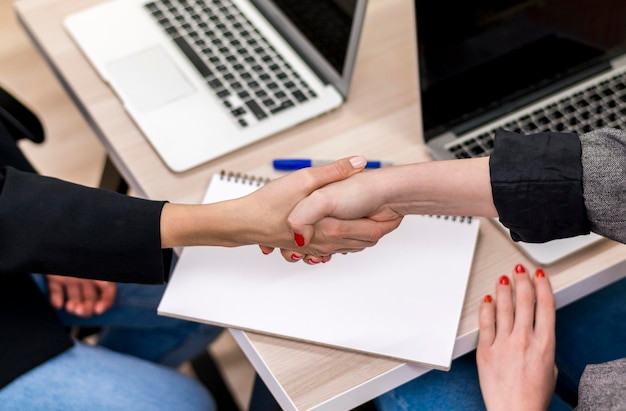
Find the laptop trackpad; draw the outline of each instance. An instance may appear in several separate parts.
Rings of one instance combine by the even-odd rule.
[[[123,99],[141,111],[151,110],[190,94],[196,90],[173,62],[166,52],[160,47],[155,47],[113,62],[107,65],[112,84]]]

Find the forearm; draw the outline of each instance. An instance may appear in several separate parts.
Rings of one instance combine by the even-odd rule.
[[[237,211],[242,205],[242,201],[237,200],[203,205],[165,204],[161,216],[161,244],[163,248],[193,246],[220,246],[231,247],[244,245],[255,244],[253,239],[261,234],[255,235],[254,227],[259,224],[250,224],[246,218],[250,211],[243,210]]]
[[[444,161],[434,161],[401,166],[379,170],[387,175],[377,180],[378,190],[384,193],[385,203],[400,215],[419,214],[454,215],[497,217],[497,212],[493,203],[490,181],[488,157],[475,159]]]
[[[289,224],[295,232],[302,235],[306,243],[316,231],[313,226],[328,216],[345,222],[344,230],[348,233],[362,221],[391,222],[400,223],[402,217],[409,214],[475,216],[496,217],[497,213],[492,199],[489,170],[489,160],[485,158],[448,161],[432,161],[372,170],[357,174],[346,180],[331,184],[316,191],[299,203],[289,215]]]

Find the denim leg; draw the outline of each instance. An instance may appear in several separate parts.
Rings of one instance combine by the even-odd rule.
[[[376,404],[380,411],[447,410],[464,410],[468,411],[479,410],[485,410],[479,385],[475,356],[475,350],[453,361],[450,371],[446,372],[433,370],[383,395],[376,399]]]
[[[626,357],[626,277],[588,296],[558,310],[556,320],[556,362],[559,369],[559,376],[557,384],[557,392],[565,399],[573,405],[577,405],[578,384],[583,371],[587,364],[596,364]]]
[[[146,411],[165,410],[214,411],[215,407],[213,400],[208,392],[200,383],[169,368],[105,349],[77,343],[74,347],[22,375],[0,391],[0,402],[2,410],[11,411],[25,410],[34,411],[78,411],[96,409],[101,411],[126,410]]]
[[[104,313],[86,319],[69,314],[63,310],[58,311],[59,318],[67,327],[102,327],[97,344],[107,348],[160,364],[175,367],[201,353],[222,332],[224,328],[157,315],[157,307],[165,289],[165,285],[146,285],[118,283],[118,291],[114,305]],[[41,288],[45,282],[40,275],[34,275]]]
[[[475,350],[454,360],[449,372],[431,371],[377,398],[375,402],[380,411],[456,411],[479,411],[486,410],[480,389],[476,361]],[[572,411],[571,407],[558,396],[554,395],[549,406],[549,411]]]
[[[115,306],[101,316],[101,326],[103,327],[98,340],[98,345],[129,354],[154,362],[172,367],[176,367],[207,349],[207,346],[219,336],[224,328],[158,315],[156,311],[159,302],[163,294],[165,286],[160,286],[128,284],[119,284]]]

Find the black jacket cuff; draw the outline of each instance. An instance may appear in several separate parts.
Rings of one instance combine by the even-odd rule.
[[[589,233],[590,227],[584,202],[582,180],[581,145],[576,134],[547,132],[531,135],[523,135],[499,129],[495,138],[495,146],[490,159],[490,169],[493,198],[501,223],[510,229],[512,240],[537,243]]]

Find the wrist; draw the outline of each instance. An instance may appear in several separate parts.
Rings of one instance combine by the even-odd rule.
[[[245,214],[237,213],[237,201],[226,201],[212,204],[196,205],[166,204],[163,209],[161,217],[161,243],[163,248],[191,246],[223,246],[228,247],[251,244],[247,238],[249,234],[245,222]]]

